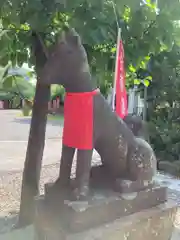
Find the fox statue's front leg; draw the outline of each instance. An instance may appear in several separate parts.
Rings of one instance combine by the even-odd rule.
[[[75,187],[73,193],[73,197],[77,200],[85,200],[87,197],[89,193],[89,187],[90,177],[91,165],[93,150],[78,150],[77,153],[77,161],[76,172]]]

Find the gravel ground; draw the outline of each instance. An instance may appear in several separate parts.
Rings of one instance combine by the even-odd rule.
[[[22,175],[22,171],[14,171],[9,173],[6,172],[2,173],[1,171],[0,180],[0,198],[1,196],[0,205],[0,233],[3,233],[10,230],[11,226],[16,222],[17,216],[19,210],[20,198],[21,189]],[[53,182],[56,178],[57,180],[59,169],[59,163],[48,165],[47,165],[42,168],[40,186],[40,191],[42,195],[44,191],[44,184],[48,182]],[[97,164],[98,159],[96,157],[93,162],[93,164]],[[74,162],[74,165],[72,169],[75,170],[75,166],[76,162]],[[74,175],[74,171],[72,171],[72,175]]]
[[[4,214],[13,213],[19,210],[20,193],[21,189],[22,173],[23,172],[12,172],[10,173],[4,173],[4,175],[1,175],[0,180],[0,194],[1,198],[0,205],[0,212],[3,212]],[[41,183],[41,192],[43,191],[43,187],[45,182],[47,182],[55,180],[58,174],[58,164],[54,164],[49,166],[45,166],[42,170]]]
[[[3,233],[8,231],[11,229],[12,225],[16,223],[18,211],[19,211],[20,197],[21,187],[22,175],[22,171],[18,172],[17,170],[17,172],[5,173],[1,173],[0,180],[0,194],[1,198],[0,203],[0,233]],[[43,167],[42,171],[40,187],[41,191],[41,193],[43,193],[44,183],[55,180],[58,175],[58,164],[54,164],[47,166]]]
[[[16,217],[19,210],[20,195],[21,187],[22,175],[22,171],[18,172],[4,173],[1,173],[0,180],[0,194],[1,198],[0,205],[0,233],[3,233],[10,230],[12,224],[16,222]],[[43,193],[45,183],[53,181],[57,178],[58,174],[59,164],[51,164],[53,165],[44,166],[42,170],[42,172],[40,186],[41,193]],[[179,207],[180,205],[180,192],[172,190],[168,190],[168,198],[176,201],[178,205]],[[180,209],[177,213],[177,214],[175,222],[175,226],[179,229],[180,229]],[[93,164],[97,163],[96,159],[95,159]],[[172,239],[175,240],[177,239]]]
[[[18,211],[19,209],[20,193],[21,189],[22,175],[22,171],[13,171],[15,172],[6,173],[8,172],[1,173],[0,178],[0,194],[1,198],[0,205],[0,212],[3,212],[4,215],[13,214],[13,213]],[[44,184],[48,182],[53,182],[56,178],[57,180],[59,169],[59,163],[54,163],[56,164],[47,165],[42,168],[40,184],[40,190],[42,194],[44,189]],[[93,165],[98,163],[99,162],[99,158],[94,158],[93,161]],[[72,168],[72,175],[74,175],[74,173],[76,161],[74,161],[74,164]]]

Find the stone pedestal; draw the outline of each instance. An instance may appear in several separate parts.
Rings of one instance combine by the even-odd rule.
[[[43,196],[36,200],[36,217],[35,221],[36,237],[39,240],[87,240],[115,240],[124,239],[143,240],[147,238],[148,240],[157,239],[168,240],[172,232],[173,222],[173,218],[176,212],[176,206],[172,203],[166,202],[166,188],[158,186],[154,186],[154,187],[137,193],[123,194],[116,193],[110,190],[94,191],[87,202],[72,202],[65,199],[62,202],[62,196],[57,195],[50,198]]]
[[[173,230],[173,222],[176,212],[176,205],[172,202],[168,202],[157,207],[137,213],[134,214],[127,217],[124,217],[118,220],[113,221],[112,223],[101,226],[82,233],[76,234],[68,234],[66,240],[170,240]]]

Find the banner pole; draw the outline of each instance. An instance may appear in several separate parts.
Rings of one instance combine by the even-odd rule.
[[[114,112],[115,108],[115,102],[116,90],[115,92],[116,86],[117,75],[118,69],[118,56],[120,44],[121,36],[121,28],[118,28],[117,44],[116,45],[116,59],[115,68],[114,81],[112,95],[112,109]]]

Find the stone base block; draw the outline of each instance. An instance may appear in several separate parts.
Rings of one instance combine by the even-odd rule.
[[[135,234],[141,234],[142,230],[138,229],[136,233],[136,225],[137,227],[144,222],[147,233],[152,235],[150,229],[157,232],[157,234],[161,234],[161,228],[166,225],[172,227],[172,218],[174,209],[165,203],[167,201],[166,188],[157,185],[139,192],[124,194],[117,193],[109,189],[99,190],[94,190],[89,198],[86,202],[74,201],[75,202],[63,198],[64,195],[58,191],[51,195],[47,193],[36,200],[36,213],[35,226],[38,238],[38,240],[49,240],[70,239],[74,240],[77,235],[77,240],[84,239],[100,239],[120,239],[122,238],[115,238],[116,234],[125,237],[121,239],[132,239],[127,237]],[[167,221],[165,216],[169,216]],[[145,212],[142,212],[146,209],[149,209]],[[107,236],[105,233],[107,230]],[[88,238],[85,238],[86,234]],[[155,227],[159,226],[158,229]]]
[[[42,219],[40,217],[40,211],[38,216],[36,219],[35,225],[36,239],[39,240],[145,240],[170,240],[172,235],[173,227],[173,223],[177,208],[175,202],[167,202],[153,208],[136,213],[126,217],[123,217],[110,223],[95,227],[88,230],[76,233],[68,232],[51,216],[44,218],[45,216],[43,214],[41,215]],[[63,214],[61,217],[63,218]]]
[[[89,197],[88,201],[83,202],[79,201],[71,201],[66,199],[62,201],[62,196],[58,191],[49,198],[45,196],[43,201],[37,202],[37,212],[47,214],[53,216],[53,219],[57,219],[54,221],[60,222],[63,227],[69,232],[76,232],[83,231],[87,229],[96,227],[103,224],[113,221],[121,217],[127,216],[132,214],[158,205],[166,202],[167,198],[166,193],[167,188],[156,185],[152,188],[145,189],[139,192],[124,194],[117,193],[109,189],[99,190],[94,190]],[[61,217],[63,214],[63,218]]]
[[[77,234],[72,234],[66,235],[66,240],[170,240],[172,235],[173,229],[173,222],[175,217],[176,211],[176,205],[173,203],[168,202],[168,203],[163,204],[148,210],[143,211],[115,221],[109,224],[104,225],[98,228],[95,228],[85,232]]]

